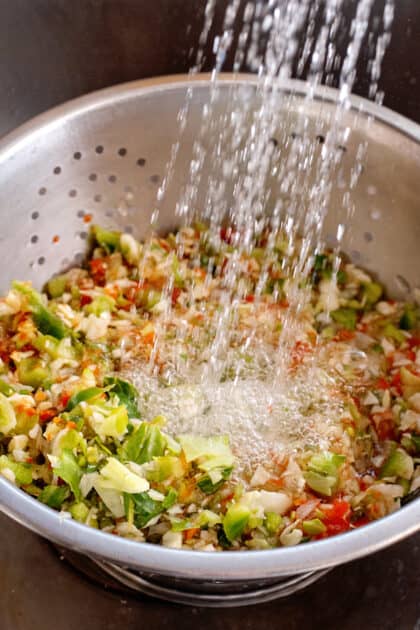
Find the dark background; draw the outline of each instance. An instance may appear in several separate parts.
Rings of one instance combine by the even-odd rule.
[[[338,568],[301,594],[263,606],[226,611],[190,609],[145,599],[139,600],[107,592],[87,581],[58,559],[47,543],[0,515],[0,630],[39,630],[52,627],[56,630],[136,630],[140,628],[179,628],[185,630],[263,629],[382,630],[420,630],[420,581],[419,570],[420,534],[374,556]],[[186,72],[193,58],[202,24],[204,0],[0,0],[0,136],[35,115],[57,104],[90,91],[126,81],[153,76]],[[385,58],[380,88],[386,92],[385,104],[420,123],[420,0],[396,0],[396,13],[391,44]],[[365,96],[367,90],[366,75],[360,74],[355,91]],[[220,0],[215,29],[219,28],[225,2]],[[354,0],[344,0],[349,18],[354,10]],[[213,58],[208,50],[205,69],[211,68]],[[378,0],[375,11],[379,11],[384,0]]]
[[[0,136],[29,118],[57,104],[91,91],[126,81],[153,76],[186,72],[194,58],[202,23],[205,0],[0,0]],[[386,93],[385,104],[420,123],[420,0],[396,0],[396,13],[391,44],[385,57],[380,87]],[[361,71],[366,59],[362,58],[360,78],[354,91],[364,96],[367,92],[366,73]],[[219,30],[227,0],[218,0],[214,32]],[[349,20],[354,12],[355,0],[344,0],[345,10]],[[205,70],[212,68],[213,57],[208,49]],[[374,13],[378,14],[385,0],[377,0]],[[224,68],[230,70],[231,57]]]

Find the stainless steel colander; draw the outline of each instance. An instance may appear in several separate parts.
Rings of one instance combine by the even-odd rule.
[[[190,88],[190,110],[172,179],[160,211],[160,228],[165,232],[176,224],[174,209],[188,172],[193,142],[198,133],[203,105],[209,101],[210,81],[206,75],[194,78],[172,77],[122,85],[75,100],[35,119],[0,142],[0,248],[2,263],[0,290],[5,291],[12,279],[28,279],[40,288],[49,276],[84,256],[89,218],[101,224],[145,236],[171,150],[180,129],[176,118]],[[14,519],[61,546],[89,555],[101,568],[131,588],[176,601],[207,605],[234,605],[266,601],[306,586],[332,566],[372,553],[420,529],[420,499],[381,520],[347,534],[315,543],[267,551],[210,553],[169,549],[110,536],[66,519],[0,478],[0,509]],[[396,114],[358,98],[352,98],[352,108],[345,113],[340,124],[352,131],[342,151],[341,173],[336,177],[324,238],[334,244],[334,226],[346,216],[342,213],[343,197],[355,208],[342,247],[357,263],[375,272],[391,295],[406,297],[420,285],[419,261],[420,225],[420,127]],[[285,158],[304,120],[306,132],[321,140],[333,113],[338,93],[328,88],[317,89],[314,100],[307,99],[307,86],[292,80],[281,85],[286,98],[279,99],[276,143],[281,160]],[[216,109],[228,108],[232,89],[250,111],[258,105],[255,77],[226,75],[221,78]],[[361,146],[365,147],[364,167],[355,187],[347,188]],[[204,202],[205,189],[199,192],[197,204]],[[216,164],[205,165],[215,173]]]

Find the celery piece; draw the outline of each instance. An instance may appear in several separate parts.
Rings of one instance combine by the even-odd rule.
[[[123,256],[128,263],[132,265],[136,265],[140,262],[141,252],[142,248],[140,244],[132,235],[126,233],[120,235],[120,246],[121,252]]]
[[[228,549],[232,547],[232,545],[230,541],[227,537],[225,531],[223,527],[223,524],[219,525],[217,525],[216,528],[217,536],[219,545],[224,549]]]
[[[70,449],[63,449],[61,456],[53,460],[53,469],[55,474],[68,484],[74,495],[77,501],[81,500],[80,482],[83,472],[74,455]]]
[[[386,337],[395,341],[399,344],[402,344],[405,340],[406,338],[403,332],[397,328],[391,323],[388,323],[384,326],[383,331],[383,335]]]
[[[212,494],[218,490],[225,482],[230,476],[232,472],[233,468],[228,466],[227,468],[217,469],[217,468],[212,470],[211,474],[206,474],[200,477],[197,483],[198,487],[206,494]],[[213,473],[217,473],[217,477],[221,476],[218,481],[214,481]]]
[[[313,455],[308,464],[307,470],[304,475],[306,482],[311,489],[325,496],[332,496],[337,488],[339,479],[339,469],[346,459],[344,456],[328,452],[325,452]]]
[[[221,516],[214,512],[206,509],[199,513],[197,524],[200,527],[212,527],[222,522]]]
[[[137,403],[139,394],[135,387],[129,382],[117,377],[106,377],[103,383],[107,386],[112,386],[112,393],[116,394],[121,404],[126,406],[129,418],[139,418],[139,413]]]
[[[25,358],[20,361],[17,367],[17,373],[20,383],[36,388],[44,385],[50,380],[50,373],[48,368],[38,359],[33,357]]]
[[[44,335],[39,333],[32,344],[41,352],[47,353],[50,357],[54,359],[58,358],[63,359],[75,359],[76,353],[74,348],[72,345],[72,341],[70,337],[66,337],[60,340],[50,335]]]
[[[63,323],[61,319],[51,312],[43,303],[41,295],[31,287],[21,282],[13,282],[12,285],[13,289],[21,293],[27,298],[29,307],[38,330],[45,335],[50,335],[58,339],[61,339],[71,334],[71,330]]]
[[[12,405],[4,394],[0,393],[0,433],[6,435],[10,433],[16,426],[17,422],[15,413],[14,409]]]
[[[74,520],[79,521],[77,522],[85,523],[88,516],[90,510],[86,504],[82,502],[79,502],[72,505],[69,510]]]
[[[334,492],[337,485],[337,477],[330,475],[324,475],[317,472],[311,471],[307,471],[304,475],[307,484],[310,488],[316,492],[325,496],[332,496]]]
[[[357,313],[355,309],[351,308],[340,308],[331,312],[331,316],[333,320],[344,328],[348,330],[355,330],[357,322]]]
[[[363,301],[366,306],[371,307],[377,303],[381,297],[383,293],[383,287],[379,283],[373,282],[362,284]]]
[[[61,433],[59,437],[54,440],[53,453],[55,455],[59,455],[65,448],[72,451],[80,446],[80,450],[85,454],[87,451],[86,441],[83,436],[80,432],[74,429],[67,429]]]
[[[346,461],[346,456],[337,454],[326,451],[325,452],[314,454],[308,464],[308,469],[322,474],[331,475],[336,475],[340,466]]]
[[[114,310],[115,306],[115,301],[112,297],[105,295],[101,295],[96,297],[93,301],[85,306],[84,309],[87,313],[99,316],[104,313],[108,313]]]
[[[106,230],[101,227],[95,224],[92,228],[92,233],[94,238],[100,247],[104,249],[107,254],[111,253],[120,248],[120,232]]]
[[[390,455],[383,465],[379,473],[380,478],[395,477],[399,477],[410,480],[414,472],[414,465],[413,460],[403,449],[397,448]]]
[[[171,527],[172,531],[176,532],[180,532],[193,528],[194,526],[191,522],[191,521],[187,519],[183,519],[171,518]]]
[[[6,396],[10,396],[14,394],[15,392],[14,388],[3,380],[1,378],[0,380],[0,393],[5,395]]]
[[[233,503],[228,509],[223,519],[223,528],[226,536],[229,541],[232,542],[241,536],[247,526],[251,513],[249,508],[239,503]]]
[[[407,331],[411,330],[415,328],[418,320],[418,310],[415,305],[409,304],[405,304],[404,311],[400,319],[399,323],[399,327],[403,330],[407,330]]]
[[[49,280],[46,286],[47,291],[51,298],[58,298],[62,296],[65,291],[67,281],[67,277],[64,275],[56,275]]]
[[[279,530],[283,523],[283,519],[282,516],[274,512],[267,512],[265,518],[265,526],[269,534],[275,534]]]
[[[70,489],[66,486],[62,486],[48,485],[43,489],[38,498],[42,502],[50,507],[55,509],[59,509],[64,501],[70,494]]]
[[[340,285],[345,285],[347,281],[347,273],[343,270],[339,270],[337,273],[337,283]]]
[[[32,470],[31,465],[22,463],[18,463],[14,461],[6,455],[0,455],[0,471],[6,468],[11,470],[15,476],[16,482],[21,485],[29,485],[32,481]]]
[[[302,523],[302,528],[304,533],[310,536],[317,535],[325,532],[327,528],[321,520],[317,518],[310,520],[304,520]]]
[[[130,461],[141,464],[151,461],[154,457],[163,456],[166,445],[166,439],[157,426],[150,423],[143,422],[125,441],[121,449],[120,455],[123,460]]]
[[[82,402],[86,402],[96,398],[104,393],[105,390],[103,388],[93,387],[88,388],[80,391],[72,395],[67,404],[65,411],[72,411],[76,407]]]

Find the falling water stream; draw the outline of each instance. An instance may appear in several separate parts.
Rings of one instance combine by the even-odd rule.
[[[208,101],[202,106],[200,127],[191,149],[191,159],[185,184],[178,197],[176,212],[180,225],[191,225],[197,220],[207,221],[216,248],[225,222],[235,227],[230,239],[234,250],[226,265],[220,303],[207,328],[212,331],[204,356],[181,363],[176,355],[191,332],[181,321],[177,327],[177,339],[170,352],[165,349],[165,331],[173,315],[171,306],[172,278],[164,289],[165,303],[158,324],[155,346],[149,366],[125,366],[128,375],[140,388],[144,418],[164,413],[172,433],[191,432],[205,434],[228,433],[244,464],[262,462],[268,451],[298,450],[308,444],[325,449],[334,437],[334,419],[341,415],[340,403],[329,394],[336,384],[318,353],[292,378],[287,369],[293,348],[304,332],[304,312],[311,294],[304,281],[313,267],[314,254],[323,250],[322,229],[330,206],[331,192],[339,176],[344,147],[351,133],[345,122],[364,48],[369,52],[365,70],[370,79],[370,98],[380,103],[379,80],[382,61],[389,41],[393,15],[393,0],[385,0],[383,15],[374,15],[374,0],[347,3],[343,0],[230,0],[225,11],[222,29],[213,39],[214,64]],[[281,317],[282,330],[276,346],[267,347],[252,329],[246,338],[238,339],[236,326],[247,288],[240,281],[242,255],[253,252],[262,233],[267,233],[264,258],[268,261],[282,234],[287,240],[281,271],[287,278],[287,307]],[[168,158],[166,173],[157,196],[152,226],[159,226],[159,211],[175,172],[194,95],[192,86],[178,115],[178,137]],[[308,113],[319,85],[331,85],[338,71],[338,100],[329,117],[313,121]],[[246,66],[257,74],[253,89],[238,85],[224,86],[219,77],[231,52],[235,72]],[[217,1],[208,0],[197,54],[191,70],[192,76],[202,70],[205,49],[211,36]],[[350,221],[352,208],[348,197],[361,172],[366,147],[361,144],[348,181],[342,182],[344,208]],[[293,88],[286,87],[288,79],[306,75],[304,107],[299,111]],[[250,310],[257,316],[267,271],[263,260],[261,276]],[[337,272],[340,248],[345,230],[345,220],[336,225],[334,278]],[[168,367],[164,381],[156,379],[156,353],[167,354]],[[243,357],[251,352],[257,369],[244,373]],[[344,20],[344,4],[355,9],[351,21]],[[279,112],[289,111],[294,123],[294,135],[290,138],[290,120]],[[338,53],[346,41],[344,57]],[[199,191],[206,190],[203,203]]]

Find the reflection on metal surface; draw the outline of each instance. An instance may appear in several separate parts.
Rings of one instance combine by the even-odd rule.
[[[230,583],[221,581],[189,581],[155,575],[146,577],[135,571],[107,562],[72,552],[63,548],[56,547],[57,553],[77,570],[105,588],[134,595],[142,595],[180,604],[203,607],[226,608],[254,605],[264,603],[294,594],[309,586],[329,572],[329,569],[309,572],[293,577],[277,580]]]

